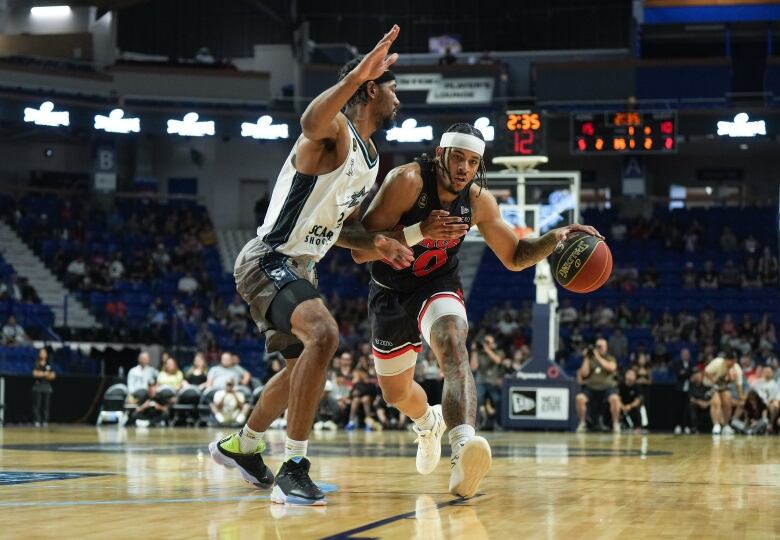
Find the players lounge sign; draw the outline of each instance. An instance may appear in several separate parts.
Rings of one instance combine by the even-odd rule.
[[[557,420],[566,421],[569,417],[569,389],[561,387],[539,387],[535,388],[525,387],[511,387],[509,392],[510,402],[510,418],[516,420]]]
[[[442,78],[441,74],[397,74],[398,91],[403,92],[427,91],[426,104],[433,104],[491,103],[493,97],[494,79],[489,77],[467,78]]]

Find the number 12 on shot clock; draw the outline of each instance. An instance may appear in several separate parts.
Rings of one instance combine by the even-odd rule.
[[[504,150],[512,155],[528,156],[545,154],[545,120],[541,112],[528,110],[513,110],[506,112],[504,126]]]

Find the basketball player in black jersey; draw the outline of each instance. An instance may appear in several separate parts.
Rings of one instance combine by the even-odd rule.
[[[403,234],[415,257],[411,267],[395,270],[374,251],[352,251],[356,262],[372,261],[369,309],[375,365],[384,399],[414,420],[418,437],[417,468],[422,475],[432,472],[439,461],[441,450],[440,439],[447,425],[452,448],[450,492],[455,495],[472,498],[491,464],[491,452],[487,441],[475,434],[476,412],[476,392],[466,345],[468,326],[465,305],[457,270],[457,256],[464,234],[470,226],[477,226],[488,245],[510,271],[520,271],[532,266],[549,255],[557,244],[571,234],[581,232],[600,236],[594,228],[577,224],[555,229],[536,239],[519,239],[501,218],[496,200],[484,187],[484,138],[479,130],[466,123],[452,125],[443,135],[432,160],[422,159],[391,170],[362,219],[367,230],[385,230],[403,228]],[[417,354],[422,346],[421,336],[428,342],[445,376],[442,406],[430,407],[423,389],[413,378]],[[457,238],[431,241],[429,232],[437,221],[459,221],[464,225]]]

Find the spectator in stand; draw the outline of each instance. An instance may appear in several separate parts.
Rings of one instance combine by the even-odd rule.
[[[692,288],[696,288],[698,280],[698,275],[694,267],[694,263],[690,262],[686,262],[682,277],[682,287],[688,289]]]
[[[765,313],[755,328],[759,348],[764,349],[773,350],[777,344],[777,339],[775,326],[769,313]]]
[[[109,324],[113,327],[121,327],[125,326],[127,313],[127,306],[118,296],[114,296],[105,304],[105,313]]]
[[[207,322],[202,322],[198,331],[195,337],[195,343],[198,350],[208,350],[211,343],[215,342],[215,338],[214,334],[210,330]]]
[[[6,301],[10,300],[16,302],[21,302],[24,296],[22,287],[16,274],[11,274],[8,283],[0,282],[0,301]]]
[[[367,372],[361,368],[356,368],[353,372],[353,376],[352,385],[350,393],[350,405],[349,422],[345,428],[347,430],[355,430],[358,426],[358,413],[362,407],[364,415],[365,430],[369,431],[375,430],[381,432],[383,425],[375,419],[372,407],[375,399],[378,394],[378,386],[369,380]]]
[[[750,354],[743,354],[740,359],[740,366],[742,370],[743,378],[743,387],[748,388],[752,387],[754,383],[758,381],[761,377],[761,371]]]
[[[737,354],[733,350],[729,350],[721,356],[715,358],[705,367],[704,374],[705,383],[713,388],[711,403],[711,413],[713,420],[713,434],[718,435],[722,433],[727,434],[733,434],[733,430],[730,425],[733,409],[735,405],[730,386],[735,386],[737,394],[737,405],[743,403],[745,398],[743,387],[743,374],[740,366],[737,362]]]
[[[179,279],[177,287],[178,291],[187,295],[191,295],[195,293],[198,289],[199,285],[197,281],[193,276],[191,272],[188,272]]]
[[[776,286],[778,283],[778,259],[772,253],[771,249],[768,247],[764,247],[762,254],[758,261],[758,272],[761,280],[764,286]]]
[[[741,283],[741,270],[735,265],[733,260],[727,259],[719,277],[719,283],[722,288],[740,287]]]
[[[570,298],[564,298],[562,304],[562,305],[559,309],[559,321],[561,325],[565,326],[569,326],[577,323],[579,316],[576,308],[572,304]]]
[[[157,385],[160,387],[169,387],[176,391],[177,391],[183,386],[184,376],[179,368],[176,360],[172,357],[168,357],[165,361],[162,367],[162,371],[158,375],[156,379]]]
[[[232,380],[236,385],[239,384],[244,373],[234,368],[233,355],[229,352],[223,352],[220,357],[220,364],[214,366],[209,370],[207,380],[207,388],[213,388],[222,389],[226,387],[229,380]]]
[[[475,378],[477,397],[478,417],[482,419],[482,429],[492,429],[496,423],[496,414],[500,413],[501,395],[501,386],[503,378],[507,371],[503,364],[504,356],[503,351],[497,348],[494,338],[490,333],[480,340],[473,342],[471,346],[470,363],[470,369],[476,373]],[[487,400],[490,400],[490,407],[487,406]]]
[[[628,358],[628,339],[619,326],[613,332],[608,341],[609,351],[619,360],[624,360]]]
[[[703,289],[716,289],[719,287],[719,283],[718,274],[714,270],[712,261],[708,260],[704,264],[704,268],[699,280],[699,287]]]
[[[651,326],[652,320],[652,315],[644,304],[640,304],[637,310],[636,316],[634,318],[635,323],[636,327],[641,328],[647,328]]]
[[[673,363],[672,370],[676,377],[676,389],[679,402],[679,417],[674,432],[679,435],[684,431],[686,434],[690,434],[691,430],[689,407],[690,380],[693,373],[694,367],[692,363],[691,354],[689,348],[684,348],[680,350],[679,356]]]
[[[263,382],[265,384],[275,375],[283,369],[284,363],[284,359],[279,356],[278,353],[273,353],[265,358],[268,366],[265,375]]]
[[[32,398],[32,410],[34,423],[35,427],[48,426],[50,415],[50,410],[51,396],[53,392],[52,383],[57,376],[48,360],[48,352],[45,348],[41,348],[38,352],[38,357],[34,365],[32,372],[33,379]]]
[[[749,257],[745,262],[745,267],[742,272],[741,283],[742,288],[761,288],[763,285],[757,268],[755,259],[753,257]]]
[[[768,422],[767,429],[768,433],[774,433],[780,409],[780,385],[775,379],[774,369],[770,366],[766,366],[762,369],[761,378],[754,383],[751,388],[750,393],[755,393],[759,397],[767,411],[767,418]]]
[[[192,366],[187,370],[184,376],[185,383],[188,385],[194,386],[202,390],[206,388],[207,380],[208,376],[207,375],[208,370],[205,356],[203,352],[197,352],[194,357]]]
[[[235,295],[232,302],[227,307],[227,311],[228,315],[232,318],[237,317],[246,317],[247,314],[246,305],[242,300],[239,295]]]
[[[168,321],[168,317],[164,304],[163,306],[162,298],[158,296],[149,307],[147,317],[148,326],[153,336],[157,341],[161,341]]]
[[[707,417],[711,417],[713,425],[720,419],[713,417],[712,400],[713,389],[703,384],[703,375],[701,371],[695,370],[691,376],[689,391],[689,395],[688,418],[687,422],[691,427],[692,433],[698,433]]]
[[[593,313],[593,326],[600,329],[608,329],[614,327],[615,314],[611,307],[608,306],[601,302],[600,301]]]
[[[586,418],[588,411],[588,403],[595,407],[597,418],[600,418],[603,405],[608,403],[612,422],[612,430],[616,433],[620,432],[619,414],[620,410],[620,399],[617,393],[617,383],[615,378],[617,371],[617,361],[607,353],[608,346],[606,340],[598,339],[594,347],[590,347],[586,350],[582,364],[577,373],[577,380],[582,385],[580,391],[576,396],[576,406],[579,424],[576,432],[581,433],[587,430]]]
[[[236,389],[236,383],[234,379],[230,378],[225,381],[225,386],[216,392],[212,403],[210,404],[212,412],[216,421],[219,426],[226,426],[243,425],[246,421],[247,416],[249,412],[249,406],[243,393]]]
[[[640,286],[643,288],[656,288],[658,285],[658,273],[653,263],[649,263],[640,274]]]
[[[157,270],[157,271],[161,273],[167,271],[170,264],[171,259],[167,249],[163,243],[158,243],[157,246],[151,255],[151,259]]]
[[[337,431],[343,413],[340,408],[338,402],[333,396],[333,384],[330,380],[326,380],[322,398],[321,398],[315,418],[314,431],[320,431],[324,430],[331,431]]]
[[[30,340],[23,327],[19,325],[14,315],[10,315],[2,329],[2,341],[5,346],[21,346],[27,344]]]
[[[112,283],[122,278],[125,272],[125,268],[122,262],[122,252],[118,252],[114,254],[113,259],[110,264],[108,270],[108,274],[110,278]]]
[[[507,348],[511,346],[515,334],[519,329],[519,324],[514,320],[512,318],[510,313],[506,312],[505,311],[496,325],[498,336],[499,346],[502,348]]]
[[[738,246],[737,238],[731,230],[729,226],[724,226],[720,239],[721,250],[725,252],[733,252],[737,250]]]
[[[73,289],[81,289],[83,283],[87,274],[87,268],[83,257],[79,255],[68,264],[67,269],[66,286]]]
[[[247,387],[251,388],[252,384],[252,378],[251,373],[240,365],[240,356],[234,352],[231,356],[233,369],[239,374],[238,384]]]
[[[155,382],[158,374],[157,370],[150,366],[150,355],[146,352],[141,352],[138,356],[137,361],[137,365],[129,370],[127,375],[128,399],[128,403],[137,403],[145,401],[148,396],[147,391],[150,384]]]
[[[452,53],[450,48],[448,46],[445,51],[443,56],[439,58],[438,63],[440,65],[451,65],[457,63],[457,57]]]
[[[632,310],[628,306],[626,302],[621,302],[617,309],[616,316],[616,323],[618,327],[624,328],[628,328],[633,326],[634,322],[634,316]]]
[[[637,376],[637,384],[641,386],[649,386],[651,383],[651,371],[650,360],[648,354],[644,352],[641,352],[637,354],[635,362],[631,365],[631,369],[633,369]]]
[[[755,236],[750,232],[743,242],[743,248],[746,254],[750,256],[757,254],[759,246]]]

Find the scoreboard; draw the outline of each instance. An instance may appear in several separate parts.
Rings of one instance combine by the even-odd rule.
[[[502,134],[504,150],[510,155],[526,156],[545,155],[546,121],[541,112],[529,110],[515,110],[506,112],[503,119]]]
[[[628,111],[622,112],[578,113],[571,114],[571,154],[621,153],[626,154],[659,154],[676,153],[677,116],[675,112],[649,112]]]

